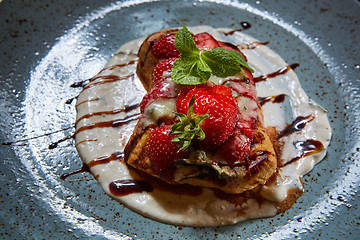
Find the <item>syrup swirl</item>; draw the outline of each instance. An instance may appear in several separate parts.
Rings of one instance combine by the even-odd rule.
[[[68,136],[61,139],[55,142],[50,144],[48,147],[49,149],[53,149],[57,147],[59,143],[63,142],[67,140],[75,138],[74,137],[74,135],[70,135],[72,136]]]
[[[280,103],[284,102],[286,95],[284,94],[279,94],[281,95],[277,95],[265,97],[258,97],[259,102],[262,107],[265,103],[272,101],[270,102],[276,103]]]
[[[135,74],[131,74],[124,76],[120,77],[116,75],[111,75],[99,76],[92,79],[91,78],[91,82],[84,87],[83,86],[83,90],[85,90],[95,86],[101,85],[103,84],[115,82],[128,79],[135,76]],[[104,81],[93,82],[98,79],[102,79]]]
[[[166,182],[156,177],[154,177],[142,171],[132,167],[128,166],[128,168],[131,173],[130,175],[134,175],[138,176],[138,180],[136,181],[140,180],[144,182],[147,182],[155,191],[155,189],[160,192],[166,193],[170,193],[180,195],[195,196],[195,197],[200,195],[203,193],[203,189],[200,187],[183,184],[176,185],[176,187],[172,184]]]
[[[279,70],[265,75],[261,75],[257,77],[254,77],[255,82],[258,82],[265,81],[269,78],[273,78],[277,76],[282,75],[286,73],[290,70],[292,69],[293,70],[298,67],[299,67],[299,64],[297,63],[296,63],[289,65],[284,67],[284,68],[279,69]]]
[[[61,181],[62,180],[65,180],[67,177],[77,174],[85,172],[90,172],[90,170],[87,165],[83,163],[82,167],[79,169],[69,173],[65,173],[60,176]]]
[[[309,139],[305,141],[298,141],[294,143],[295,148],[301,151],[300,155],[295,157],[289,161],[282,165],[282,167],[292,163],[304,157],[321,152],[324,148],[324,146],[320,141],[312,139]]]
[[[121,179],[123,180],[118,180],[112,181],[109,185],[109,189],[112,194],[116,196],[124,196],[135,193],[140,193],[145,191],[148,192],[152,192],[154,189],[152,185],[149,182],[141,180],[125,179]]]
[[[72,88],[78,88],[82,87],[81,88],[85,86],[85,85],[89,83],[90,79],[87,79],[85,80],[73,83],[73,84],[69,86]]]
[[[78,96],[74,97],[73,97],[67,100],[66,100],[65,104],[71,104],[77,97]]]
[[[123,160],[124,156],[124,153],[122,152],[115,152],[108,156],[105,156],[97,158],[89,162],[87,165],[90,168],[94,167],[94,166],[108,163],[112,161],[119,161]]]
[[[84,115],[78,119],[77,118],[76,124],[78,124],[81,120],[95,116],[108,115],[113,115],[118,114],[124,112],[128,112],[135,109],[139,107],[139,103],[128,106],[125,106],[125,108],[117,109],[109,111],[96,112],[92,113],[91,113]]]
[[[305,116],[300,116],[298,117],[289,125],[282,131],[280,133],[278,136],[278,139],[291,134],[298,131],[301,131],[306,125],[308,123],[315,119],[315,116],[312,114],[309,115],[304,117]]]
[[[112,65],[108,67],[101,70],[98,74],[100,74],[105,71],[110,70],[112,70],[116,68],[120,68],[130,65],[137,63],[137,59],[133,59],[135,60],[132,60],[126,63],[122,64],[120,64]],[[93,81],[93,79],[89,80],[92,81]]]
[[[1,142],[0,145],[7,146],[26,146],[26,142],[37,139],[52,135],[60,132],[64,132],[70,129],[74,128],[74,126],[72,126],[62,129],[51,132],[36,136],[22,139],[15,141]],[[73,136],[69,137],[70,138]]]
[[[76,130],[75,135],[83,131],[92,129],[97,128],[115,127],[119,127],[132,121],[139,119],[141,116],[141,114],[139,113],[120,119],[118,119],[109,121],[93,123],[89,124],[90,125],[83,126]]]
[[[94,81],[99,78],[106,77],[106,76],[99,76],[101,77],[96,77],[92,78],[77,82],[76,82],[69,86],[73,88],[77,88],[81,87],[84,88],[87,84]],[[112,70],[116,68],[119,68],[124,67],[129,65],[134,64],[137,62],[137,59],[135,59],[123,64],[118,64],[110,66],[101,70],[98,74],[99,74],[107,70]],[[113,75],[109,75],[107,76],[112,76]]]
[[[244,21],[240,23],[242,27],[238,29],[232,30],[228,32],[222,33],[226,36],[228,35],[232,35],[236,32],[239,32],[250,28],[251,26],[251,24],[247,22]]]

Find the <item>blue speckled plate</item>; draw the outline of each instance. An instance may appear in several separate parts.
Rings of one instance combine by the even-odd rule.
[[[0,69],[0,140],[1,144],[0,191],[1,208],[0,213],[0,238],[21,239],[62,239],[66,238],[95,239],[292,239],[360,239],[360,210],[359,206],[360,174],[360,46],[360,6],[358,1],[248,1],[244,2],[232,1],[104,1],[13,1],[0,2]],[[60,175],[81,168],[81,163],[71,139],[75,115],[74,102],[66,101],[78,95],[79,89],[69,87],[72,83],[83,80],[95,74],[123,42],[146,35],[163,28],[204,24],[219,27],[239,28],[243,21],[250,23],[252,27],[245,32],[262,41],[269,41],[269,47],[278,53],[289,63],[300,63],[296,72],[307,94],[329,111],[328,116],[333,129],[333,137],[326,157],[304,180],[306,192],[289,211],[273,218],[248,221],[227,227],[201,228],[175,227],[149,220],[129,210],[106,195],[93,177],[87,173],[74,175],[62,181]],[[56,148],[49,150],[49,144],[60,142]]]

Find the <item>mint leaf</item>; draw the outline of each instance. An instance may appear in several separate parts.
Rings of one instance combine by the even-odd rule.
[[[175,45],[181,54],[180,58],[176,60],[172,68],[171,76],[174,82],[185,85],[196,85],[204,83],[210,78],[211,74],[211,70],[207,64],[199,58],[200,51],[197,47],[189,30],[185,26],[177,32],[175,36]]]
[[[207,72],[211,73],[212,71],[212,70],[208,64],[200,57],[198,62],[197,65],[198,63],[197,67],[198,65],[198,70],[203,72]]]
[[[188,29],[187,30],[186,26],[182,26],[184,27],[178,31],[175,36],[175,46],[181,54],[183,56],[191,56],[196,55],[196,57],[199,53],[200,52],[194,41],[192,36]]]
[[[172,68],[171,75],[172,80],[177,83],[179,84],[188,85],[196,85],[205,83],[209,78],[211,75],[211,71],[202,65],[202,61],[201,63],[199,56],[191,56],[185,57],[181,56],[180,58],[176,60]]]
[[[186,85],[196,85],[205,83],[210,78],[211,74],[221,77],[233,76],[241,72],[242,67],[248,68],[250,72],[254,72],[252,68],[249,67],[243,56],[240,52],[233,50],[229,50],[221,48],[215,48],[211,50],[200,52],[191,34],[187,28],[184,25],[183,28],[178,31],[175,36],[175,45],[181,54],[180,58],[176,60],[172,68],[171,78],[175,83]]]
[[[234,76],[240,72],[242,67],[248,68],[252,73],[253,71],[248,65],[241,53],[237,51],[233,50],[229,50],[221,48],[214,48],[214,49],[201,53],[200,58],[210,66],[213,75],[220,77]]]

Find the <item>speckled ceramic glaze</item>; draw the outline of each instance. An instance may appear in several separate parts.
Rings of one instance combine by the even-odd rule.
[[[184,1],[82,1],[12,1],[0,2],[0,50],[1,54],[0,69],[0,144],[1,157],[0,178],[1,189],[0,238],[21,239],[62,239],[66,238],[95,239],[337,239],[358,239],[360,235],[360,211],[359,207],[360,159],[360,59],[359,55],[360,29],[360,6],[358,1]],[[297,63],[301,64],[295,71],[304,89],[310,97],[327,109],[333,135],[327,157],[303,179],[306,191],[289,211],[273,218],[246,221],[232,226],[209,228],[176,227],[156,222],[140,216],[108,197],[90,174],[82,173],[68,177],[65,181],[60,179],[61,175],[78,169],[82,166],[71,138],[75,119],[75,101],[69,101],[78,94],[81,89],[69,87],[74,83],[89,78],[98,72],[119,46],[128,41],[164,28],[205,24],[215,27],[239,28],[244,20],[252,25],[245,32],[261,41],[269,41],[268,46],[280,55],[288,64]]]

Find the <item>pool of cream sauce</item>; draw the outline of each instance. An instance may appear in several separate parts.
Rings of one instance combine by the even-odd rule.
[[[280,202],[286,198],[288,190],[296,188],[302,190],[301,177],[312,169],[314,165],[324,158],[331,136],[331,128],[326,114],[326,110],[310,99],[301,87],[300,83],[294,71],[290,70],[286,73],[256,84],[258,97],[265,97],[286,94],[286,102],[290,107],[284,104],[268,102],[262,107],[265,126],[274,126],[279,131],[285,128],[290,119],[294,119],[299,116],[315,115],[315,119],[307,124],[303,130],[283,137],[284,145],[281,152],[281,161],[286,162],[301,154],[294,146],[293,142],[314,139],[321,141],[325,149],[318,153],[300,159],[279,169],[279,175],[271,185],[261,187],[261,195],[266,200],[260,202],[255,199],[249,199],[241,205],[236,205],[223,199],[218,198],[211,189],[204,188],[200,196],[191,196],[184,194],[164,193],[156,189],[150,192],[135,193],[120,197],[112,194],[109,189],[109,184],[113,181],[121,179],[138,179],[137,175],[121,160],[95,165],[89,169],[103,188],[105,192],[131,209],[147,217],[170,224],[190,226],[214,226],[231,224],[248,219],[274,216],[278,211],[272,202]],[[77,100],[77,119],[90,113],[110,111],[139,103],[146,92],[136,74],[136,62],[125,67],[110,67],[119,64],[128,63],[137,58],[136,54],[143,39],[138,39],[123,45],[119,50],[109,61],[101,72],[95,77],[109,75],[132,76],[124,80],[100,84],[83,90]],[[108,156],[115,152],[122,152],[137,122],[132,121],[118,127],[109,127],[88,129],[77,133],[75,137],[76,147],[83,162],[87,164],[96,159]],[[260,45],[255,48],[242,50],[248,59],[248,63],[255,71],[253,75],[257,76],[277,71],[287,65],[281,57],[265,45]],[[248,44],[259,41],[241,32],[236,32],[231,35],[223,35],[230,29],[216,29],[206,26],[189,27],[193,33],[208,32],[213,35],[216,39],[237,44],[243,43]],[[76,129],[100,122],[126,118],[139,113],[139,108],[130,111],[113,114],[96,115],[83,119],[77,123]],[[174,104],[168,103],[168,107],[157,108],[156,117],[173,113]],[[101,77],[96,79],[93,83],[104,81]],[[162,103],[154,101],[154,105]]]

